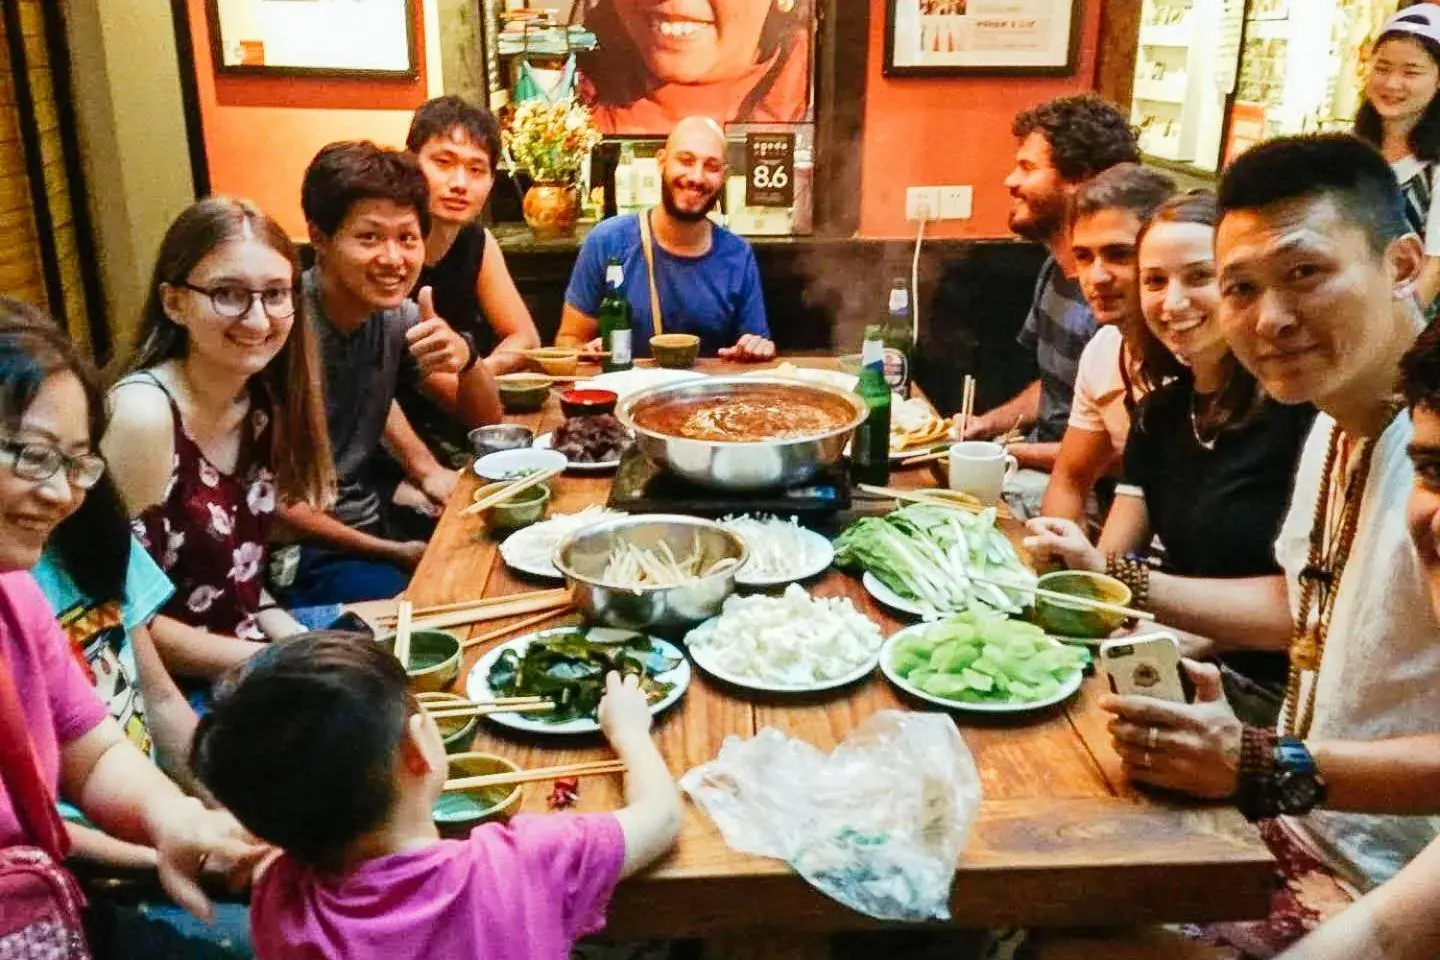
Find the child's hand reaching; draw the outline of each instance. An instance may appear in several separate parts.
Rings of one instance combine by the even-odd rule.
[[[616,672],[611,671],[606,678],[606,692],[598,707],[597,714],[598,721],[607,739],[617,751],[634,744],[639,738],[648,741],[652,720],[646,696],[639,686],[637,674],[630,674],[623,678]]]

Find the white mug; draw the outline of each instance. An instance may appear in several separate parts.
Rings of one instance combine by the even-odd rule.
[[[1013,478],[1018,469],[1018,461],[1014,456],[1007,453],[1004,446],[990,441],[962,441],[951,446],[949,453],[949,489],[966,493],[985,502],[994,502],[1000,499],[1005,484]]]

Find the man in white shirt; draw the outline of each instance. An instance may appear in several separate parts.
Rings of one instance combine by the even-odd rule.
[[[1425,254],[1404,220],[1398,185],[1384,158],[1352,137],[1283,138],[1253,148],[1228,168],[1220,184],[1216,251],[1221,291],[1220,319],[1234,354],[1280,403],[1313,403],[1321,410],[1299,464],[1291,509],[1275,546],[1284,577],[1205,581],[1151,580],[1151,606],[1195,632],[1233,645],[1290,650],[1295,675],[1278,732],[1242,726],[1224,699],[1215,667],[1186,663],[1197,692],[1193,704],[1175,704],[1142,697],[1106,698],[1116,748],[1133,780],[1202,797],[1231,798],[1252,818],[1274,820],[1273,842],[1317,862],[1342,882],[1362,891],[1387,879],[1435,837],[1440,790],[1440,630],[1403,517],[1411,487],[1410,416],[1398,410],[1394,389],[1401,358],[1421,329],[1412,294]],[[1302,931],[1321,917],[1311,913],[1274,926],[1271,933]],[[1292,616],[1301,622],[1293,644],[1284,625]]]
[[[1081,353],[1068,423],[1041,507],[1042,515],[1083,522],[1098,480],[1118,467],[1130,429],[1127,383],[1121,368],[1127,326],[1144,325],[1140,312],[1136,253],[1138,237],[1155,211],[1175,192],[1175,183],[1169,176],[1133,163],[1122,163],[1097,175],[1078,189],[1071,200],[1070,225],[1071,250],[1081,288],[1099,329]]]

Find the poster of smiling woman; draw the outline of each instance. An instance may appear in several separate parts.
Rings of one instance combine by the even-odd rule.
[[[597,125],[606,134],[663,136],[686,115],[708,115],[723,123],[798,123],[812,120],[812,87],[815,22],[814,0],[579,0],[583,25],[596,36],[596,48],[580,57],[580,98],[592,108]]]
[[[1060,75],[1073,73],[1078,43],[1079,0],[888,0],[885,75],[1008,74]]]

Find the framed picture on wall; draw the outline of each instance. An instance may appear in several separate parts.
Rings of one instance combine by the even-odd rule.
[[[215,64],[221,73],[315,75],[414,78],[417,74],[414,28],[414,0],[208,0],[207,7]]]
[[[890,76],[999,75],[1069,75],[1075,73],[1081,14],[1081,0],[887,0],[884,73]]]

